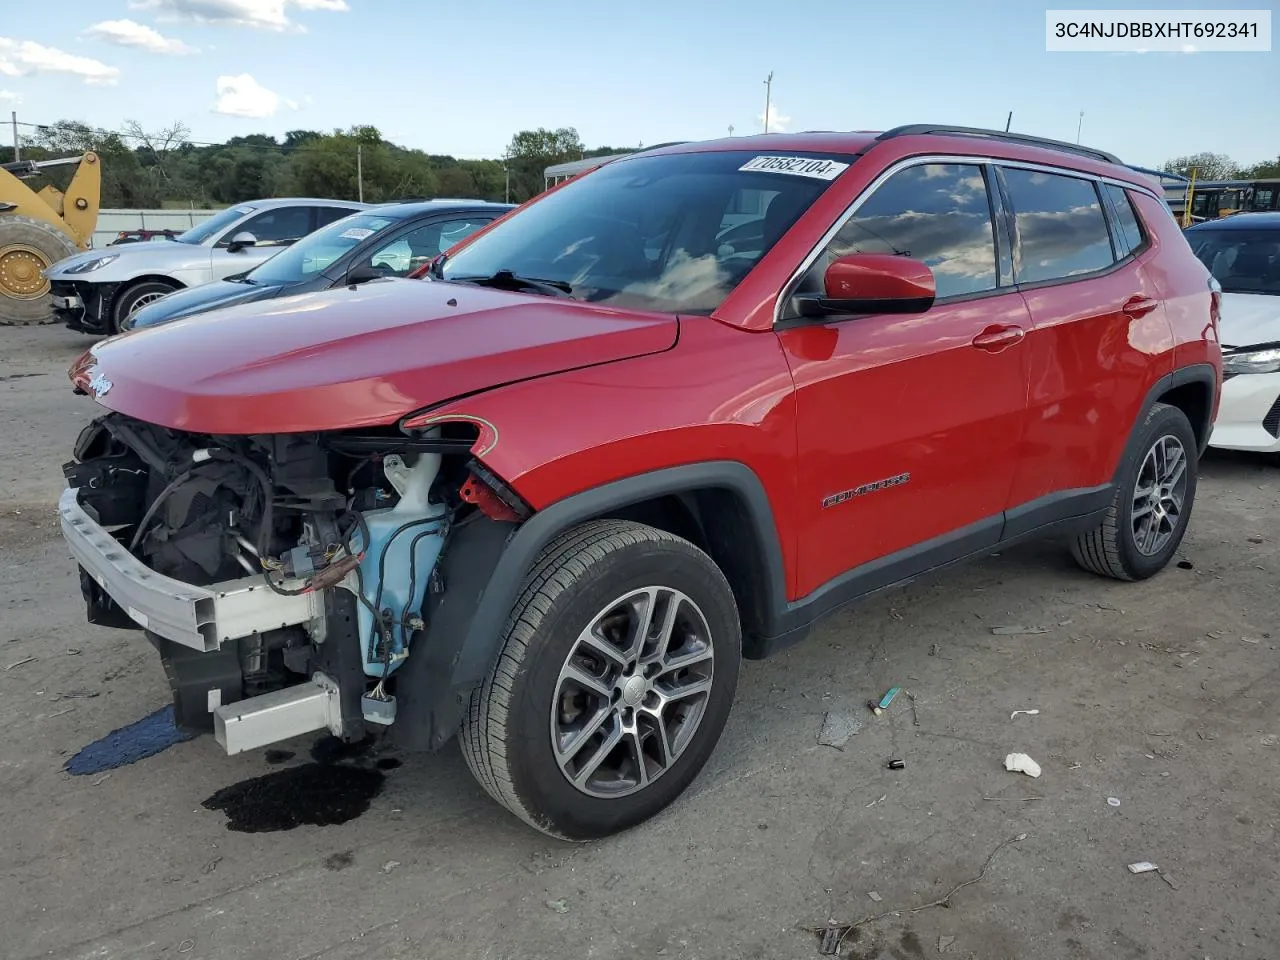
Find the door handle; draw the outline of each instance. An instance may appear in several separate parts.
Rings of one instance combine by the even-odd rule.
[[[994,353],[999,352],[1021,341],[1025,336],[1025,329],[1014,325],[992,325],[973,338],[972,345],[979,349]]]
[[[1121,307],[1121,312],[1132,318],[1139,318],[1153,311],[1159,306],[1159,302],[1153,299],[1137,295],[1128,299]]]

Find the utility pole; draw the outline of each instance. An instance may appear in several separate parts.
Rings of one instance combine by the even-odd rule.
[[[1009,111],[1006,123],[1005,132],[1009,132],[1010,131],[1012,116],[1012,111]]]
[[[772,70],[764,82],[766,88],[766,102],[764,114],[764,133],[769,133],[769,126],[771,102],[771,86],[773,75]]]
[[[510,158],[510,152],[509,149],[504,155],[505,189],[505,202],[510,204],[510,170],[509,166]]]
[[[357,168],[358,190],[358,201],[363,202],[362,160],[362,146],[359,142],[357,145]]]
[[[1080,144],[1082,126],[1084,114],[1082,109],[1079,114],[1078,126],[1077,131],[1077,139],[1075,143]]]
[[[13,135],[14,161],[20,160],[20,142],[18,130],[18,124],[16,111],[11,111],[11,118]]]

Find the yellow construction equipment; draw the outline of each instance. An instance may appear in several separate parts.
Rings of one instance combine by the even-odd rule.
[[[20,160],[0,165],[0,322],[37,322],[50,316],[49,283],[42,272],[57,261],[89,247],[98,218],[101,187],[101,163],[96,153],[86,152],[83,156],[39,161]],[[44,168],[75,164],[79,165],[64,193],[49,183],[37,192],[22,181],[39,176]]]

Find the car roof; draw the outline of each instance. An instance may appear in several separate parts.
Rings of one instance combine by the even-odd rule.
[[[641,151],[611,162],[624,163],[638,156],[721,151],[786,151],[834,154],[857,157],[889,144],[898,144],[898,154],[944,153],[983,156],[1061,167],[1084,173],[1124,180],[1154,193],[1156,189],[1148,172],[1129,166],[1109,152],[1087,146],[1011,132],[937,124],[910,124],[883,131],[813,131],[779,134],[762,134],[677,144]]]
[[[356,201],[301,197],[287,197],[285,198],[267,198],[248,201],[229,205],[233,207],[247,207],[255,209],[269,209],[274,207],[303,204],[317,206],[344,207],[359,209],[369,208],[371,204]]]
[[[1280,230],[1280,212],[1255,211],[1238,213],[1220,219],[1202,222],[1188,227],[1185,232],[1198,232],[1248,230]]]
[[[361,212],[371,212],[400,219],[405,219],[437,213],[466,210],[490,211],[498,213],[513,209],[515,205],[479,200],[451,199],[436,199],[425,201],[408,201],[379,204]]]

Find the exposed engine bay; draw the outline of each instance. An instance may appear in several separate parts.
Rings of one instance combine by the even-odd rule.
[[[79,563],[90,622],[144,630],[159,650],[173,691],[176,723],[185,729],[214,730],[231,753],[325,726],[349,741],[396,720],[396,672],[431,632],[425,616],[429,596],[446,591],[439,563],[455,532],[477,519],[519,521],[529,508],[470,455],[476,429],[465,423],[442,424],[412,436],[395,429],[261,436],[205,436],[172,430],[113,413],[98,418],[80,434],[73,461],[63,465],[69,488],[60,506],[64,528]]]

